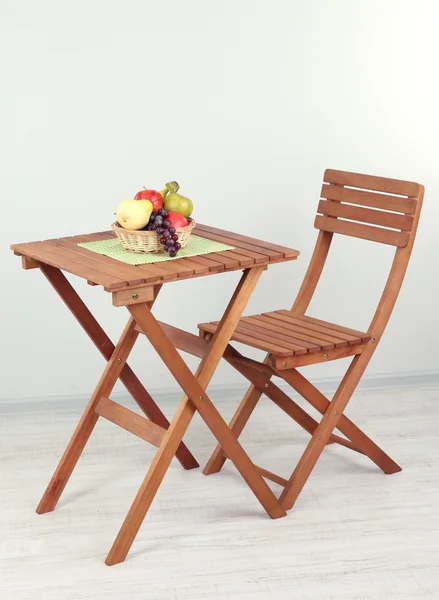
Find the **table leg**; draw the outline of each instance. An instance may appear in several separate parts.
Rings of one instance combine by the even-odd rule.
[[[102,396],[107,397],[109,396],[121,372],[137,338],[138,332],[135,331],[135,321],[131,318],[128,322],[114,351],[88,404],[48,486],[37,508],[37,512],[41,514],[52,511],[55,507],[97,422],[99,416],[95,411],[96,405]]]
[[[243,312],[264,268],[255,268],[245,271],[212,339],[208,351],[194,375],[189,369],[168,337],[158,323],[147,305],[133,305],[128,308],[137,323],[154,347],[186,394],[182,401],[178,410],[124,522],[106,560],[107,565],[113,565],[124,560],[144,519],[171,461],[174,449],[184,434],[197,409],[226,452],[271,517],[278,518],[286,515],[286,513],[221,416],[207,395],[205,390],[229,342],[235,328]]]
[[[100,352],[108,362],[116,348],[75,290],[61,270],[43,263],[39,263],[40,269]],[[170,423],[131,369],[126,363],[118,376],[127,390],[147,417],[156,424],[167,429]],[[185,469],[191,469],[199,466],[196,460],[185,445],[182,442],[175,455]],[[161,286],[157,286],[155,296],[159,293]]]

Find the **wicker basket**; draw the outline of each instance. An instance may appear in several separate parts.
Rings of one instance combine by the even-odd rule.
[[[134,230],[128,230],[123,228],[115,223],[113,223],[112,228],[125,250],[137,253],[165,253],[165,248],[161,245],[159,240],[161,236],[154,231]],[[178,241],[183,249],[185,247],[191,234],[192,230],[195,226],[195,220],[188,218],[188,225],[184,227],[176,228],[176,233],[178,236]]]

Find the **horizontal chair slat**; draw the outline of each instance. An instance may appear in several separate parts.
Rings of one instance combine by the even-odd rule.
[[[329,169],[325,171],[324,178],[324,182],[372,190],[393,194],[412,197],[416,197],[419,193],[420,186],[416,183],[393,179],[379,177]]]
[[[382,243],[389,245],[400,247],[406,247],[410,235],[406,232],[402,232],[383,229],[376,227],[332,218],[325,216],[317,216],[315,220],[315,227],[320,230],[331,232]]]
[[[324,215],[357,221],[405,231],[410,231],[413,223],[413,217],[405,215],[397,214],[365,208],[335,202],[320,200],[317,212]]]
[[[416,200],[409,198],[403,198],[348,188],[324,184],[321,190],[321,197],[323,198],[365,206],[402,213],[410,215],[414,214],[416,207]]]

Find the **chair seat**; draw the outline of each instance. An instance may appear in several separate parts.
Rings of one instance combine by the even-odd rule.
[[[280,310],[241,318],[237,327],[231,339],[236,341],[278,356],[286,356],[299,355],[359,344],[369,341],[372,337],[368,334],[307,316],[296,314],[287,310]],[[219,321],[209,322],[197,325],[202,333],[214,333],[218,327]]]

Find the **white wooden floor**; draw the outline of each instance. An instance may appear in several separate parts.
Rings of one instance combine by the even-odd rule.
[[[104,559],[153,456],[153,448],[101,419],[55,512],[38,517],[34,509],[79,416],[81,407],[70,408],[60,403],[5,403],[0,406],[0,600],[194,600],[198,599],[355,600],[410,600],[439,598],[439,387],[358,393],[347,413],[403,466],[402,473],[386,476],[364,457],[341,447],[328,447],[292,512],[284,519],[270,521],[229,462],[221,474],[205,477],[200,471],[184,472],[176,461],[172,466],[125,563],[112,568],[105,566]],[[277,408],[264,399],[241,439],[255,462],[288,477],[308,437]],[[196,417],[185,440],[203,465],[215,443],[204,424]],[[222,401],[217,404],[223,414],[230,417],[236,403]]]

